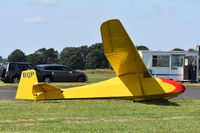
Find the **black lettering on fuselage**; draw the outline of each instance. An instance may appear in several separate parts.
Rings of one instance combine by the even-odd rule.
[[[22,74],[23,78],[31,78],[34,74],[34,72],[25,72]]]

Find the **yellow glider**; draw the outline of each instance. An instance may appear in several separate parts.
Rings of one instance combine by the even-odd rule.
[[[151,100],[164,99],[174,97],[185,91],[185,87],[180,83],[172,80],[160,78],[153,78],[148,71],[137,50],[127,33],[118,19],[114,19],[106,21],[102,24],[101,29],[102,40],[103,40],[104,53],[108,60],[112,66],[117,76],[111,79],[97,83],[92,84],[73,88],[63,89],[44,83],[38,83],[37,76],[35,70],[31,70],[23,71],[18,88],[16,96],[16,99],[43,100],[52,99],[71,99],[94,98],[119,98],[130,99],[138,101],[143,100]]]

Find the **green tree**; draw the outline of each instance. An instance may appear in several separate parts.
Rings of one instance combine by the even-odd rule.
[[[136,46],[137,50],[149,50],[149,48],[143,45],[138,45],[140,46]]]
[[[89,53],[88,54],[86,57],[86,65],[85,63],[86,68],[92,69],[103,68],[107,68],[107,65],[105,60],[103,56],[102,55],[100,50],[97,50],[93,51]]]
[[[27,56],[27,62],[28,62],[35,65],[39,64],[43,64],[43,58],[40,54],[34,53]]]
[[[175,48],[170,51],[184,51],[184,49],[179,48]]]
[[[196,50],[192,48],[191,48],[189,49],[188,50],[188,51],[193,52]]]
[[[0,63],[4,62],[3,61],[3,59],[0,55]]]
[[[85,69],[85,59],[88,52],[88,50],[87,46],[83,46],[79,47],[67,47],[63,49],[60,55],[59,63],[66,65],[74,69]]]
[[[25,53],[21,50],[19,49],[17,49],[13,51],[8,57],[8,61],[13,62],[25,62],[26,61],[26,57]]]
[[[52,48],[46,49],[47,48],[43,48],[39,49],[34,53],[27,56],[27,60],[29,63],[37,65],[38,64],[50,64],[57,63],[58,61],[58,52],[56,51]]]
[[[47,49],[43,48],[42,49],[38,49],[35,53],[41,56],[43,58],[41,59],[42,63],[40,64],[50,64],[57,63],[58,59],[58,52],[56,51],[52,48]]]
[[[89,51],[86,57],[86,60],[85,67],[90,69],[105,68],[109,68],[109,63],[106,58],[103,52],[103,50],[102,43],[97,43],[95,44],[94,44],[89,47]]]

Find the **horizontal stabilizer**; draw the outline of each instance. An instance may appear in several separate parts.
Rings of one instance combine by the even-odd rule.
[[[33,87],[33,95],[34,95],[36,99],[34,100],[38,100],[51,99],[64,99],[63,93],[62,89],[45,83],[37,83],[39,84],[34,84]]]

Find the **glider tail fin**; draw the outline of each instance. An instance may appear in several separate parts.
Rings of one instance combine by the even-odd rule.
[[[16,99],[20,99],[35,100],[55,99],[64,99],[63,93],[62,89],[59,88],[45,83],[38,83],[37,75],[35,70],[27,70],[22,72],[16,96]]]
[[[26,99],[33,100],[35,99],[33,95],[33,88],[34,84],[38,84],[38,80],[37,78],[36,71],[34,70],[26,70],[28,71],[23,71],[21,75],[20,81],[18,87],[16,95],[16,99]]]

